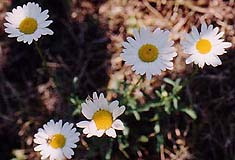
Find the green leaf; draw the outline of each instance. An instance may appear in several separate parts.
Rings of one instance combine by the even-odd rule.
[[[163,143],[164,145],[164,139],[162,135],[160,134],[156,136],[157,144],[156,148],[157,152],[160,152],[160,148]]]
[[[112,151],[112,147],[109,147],[108,150],[105,155],[105,160],[110,160],[111,158]]]
[[[154,127],[155,134],[156,132],[158,134],[160,131],[160,126],[159,122],[157,122]]]
[[[129,155],[128,154],[125,150],[125,148],[129,147],[129,145],[127,141],[125,144],[120,140],[122,139],[118,138],[119,149],[123,154],[125,157],[129,159]]]
[[[195,111],[191,108],[183,108],[179,111],[181,111],[185,113],[190,116],[193,120],[197,119],[197,116]]]
[[[140,118],[140,114],[136,111],[134,109],[133,113],[137,121],[138,120],[139,122]]]
[[[180,84],[181,80],[179,77],[177,80],[176,78],[175,84],[178,85]]]
[[[155,108],[163,105],[162,102],[157,102],[155,103],[151,103],[143,105],[143,107],[139,107],[136,109],[140,112],[149,111],[151,107],[152,108]]]
[[[161,97],[161,93],[157,90],[155,90],[156,95],[159,97]]]
[[[175,86],[175,82],[172,80],[168,78],[165,78],[163,79],[164,81],[165,82],[172,85],[173,86]]]
[[[153,118],[150,119],[150,122],[157,121],[159,120],[159,115],[157,114],[155,114]]]
[[[170,114],[171,112],[171,103],[168,99],[166,102],[165,100],[165,104],[164,109],[167,114]]]
[[[126,126],[123,131],[123,135],[127,137],[129,135],[130,129]]]
[[[72,116],[78,115],[81,114],[81,108],[77,107],[79,108],[77,108],[73,111]]]
[[[173,89],[173,91],[172,91],[174,95],[176,95],[181,91],[183,87],[180,85],[179,86],[175,86]]]
[[[76,104],[76,100],[74,98],[70,98],[70,102],[74,105]]]
[[[143,143],[147,143],[149,140],[147,136],[142,135],[138,140],[138,141]]]
[[[163,135],[158,135],[156,136],[157,138],[157,142],[160,144],[164,144],[164,140]]]
[[[128,107],[129,105],[132,109],[136,109],[137,103],[135,99],[133,98],[129,98],[127,99],[128,101]]]
[[[177,110],[178,108],[178,102],[177,98],[174,97],[173,100],[173,104],[175,109]]]

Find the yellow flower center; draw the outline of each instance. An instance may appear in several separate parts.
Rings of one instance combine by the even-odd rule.
[[[143,46],[139,49],[138,54],[140,59],[144,62],[152,62],[156,60],[158,58],[159,52],[157,47],[151,44],[144,44],[146,45],[141,45]]]
[[[65,144],[66,140],[64,136],[61,134],[57,134],[53,135],[51,139],[49,141],[50,146],[55,149],[59,148],[63,148]]]
[[[199,53],[203,54],[207,54],[209,51],[210,53],[210,51],[212,47],[211,42],[209,40],[205,39],[201,39],[197,42],[196,47],[196,48],[199,52]]]
[[[109,111],[105,110],[98,110],[100,111],[96,111],[93,116],[92,118],[94,121],[98,130],[100,129],[104,129],[105,130],[111,128],[113,122],[113,118],[111,113]]]
[[[20,32],[24,33],[25,34],[31,34],[35,32],[38,26],[38,25],[37,21],[33,18],[32,18],[26,17],[28,18],[23,19],[20,24],[19,27]]]

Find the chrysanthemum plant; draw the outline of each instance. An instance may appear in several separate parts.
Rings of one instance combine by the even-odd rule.
[[[155,98],[153,99],[145,94],[145,99],[149,99],[143,106],[138,102],[137,98],[133,96],[133,93],[137,88],[141,90],[145,87],[142,82],[146,80],[151,80],[152,76],[161,74],[161,72],[167,69],[172,70],[173,68],[173,58],[177,55],[173,46],[174,42],[170,40],[169,31],[164,31],[157,28],[153,33],[147,28],[142,28],[139,30],[133,30],[134,38],[128,37],[126,42],[123,43],[124,50],[121,56],[127,65],[131,65],[134,72],[140,75],[138,81],[134,84],[129,84],[124,81],[119,83],[119,86],[115,89],[109,89],[109,92],[112,92],[116,94],[121,105],[126,105],[125,118],[125,130],[117,138],[119,149],[127,158],[130,155],[126,152],[126,148],[130,148],[128,140],[132,137],[136,137],[136,144],[137,148],[131,148],[134,152],[138,152],[138,143],[145,143],[151,140],[152,138],[143,134],[138,134],[135,130],[135,123],[144,122],[149,124],[144,126],[149,135],[155,135],[156,149],[158,152],[160,149],[160,145],[164,144],[164,137],[167,132],[164,127],[173,115],[177,116],[179,113],[183,113],[187,117],[193,120],[197,118],[196,112],[194,110],[194,105],[190,102],[187,104],[182,103],[181,98],[183,91],[197,73],[198,69],[196,66],[191,76],[183,81],[180,79],[172,80],[168,78],[163,79],[163,84],[160,89],[155,90]],[[200,33],[195,27],[192,27],[192,33],[185,35],[181,42],[184,52],[191,55],[186,61],[187,64],[193,62],[200,67],[203,68],[205,64],[215,66],[223,64],[217,56],[226,53],[225,48],[231,47],[231,43],[225,42],[221,38],[224,32],[218,33],[219,30],[217,26],[214,30],[212,25],[207,26],[204,22],[202,24]],[[72,97],[71,102],[76,105],[80,100],[76,97]],[[108,154],[112,148],[106,151]],[[113,144],[113,141],[108,142]]]
[[[142,82],[146,80],[150,80],[154,76],[159,75],[164,71],[173,69],[173,60],[177,55],[174,43],[170,38],[170,32],[167,30],[156,29],[152,32],[149,28],[140,28],[140,30],[133,30],[133,37],[127,37],[127,41],[123,42],[123,51],[120,55],[127,65],[131,65],[131,69],[140,76],[138,80],[135,84],[129,84],[124,81],[120,83],[117,89],[111,89],[106,92],[114,92],[117,96],[117,100],[112,101],[108,101],[105,97],[103,93],[99,94],[95,92],[84,101],[75,95],[70,97],[70,102],[77,107],[73,115],[78,115],[81,121],[75,125],[82,129],[83,134],[87,139],[92,138],[95,142],[88,141],[93,145],[89,145],[90,151],[87,156],[88,158],[93,156],[92,152],[101,151],[102,159],[111,159],[112,150],[115,145],[127,158],[131,158],[126,148],[133,151],[133,153],[137,153],[139,143],[143,143],[148,142],[152,138],[155,143],[156,150],[159,150],[160,145],[164,143],[165,130],[164,126],[172,115],[176,115],[183,112],[193,120],[197,118],[195,111],[193,109],[193,104],[183,104],[181,101],[182,91],[187,84],[190,83],[190,79],[183,81],[180,79],[173,80],[166,78],[163,79],[163,84],[159,90],[155,90],[155,99],[145,94],[146,104],[140,104],[137,98],[133,96],[133,92],[138,88],[140,90],[145,87]],[[16,37],[18,42],[22,42],[30,44],[34,41],[37,50],[43,62],[43,66],[46,67],[46,61],[36,41],[43,35],[53,35],[53,31],[47,28],[53,21],[49,19],[48,10],[42,11],[38,4],[33,2],[29,2],[25,5],[19,6],[6,14],[5,32],[9,34],[8,37]],[[219,32],[219,27],[213,28],[213,26],[202,22],[200,32],[193,25],[191,34],[187,34],[182,38],[181,43],[183,51],[190,56],[186,60],[186,65],[193,62],[201,68],[208,64],[214,67],[223,64],[218,56],[227,53],[225,49],[230,47],[232,43],[226,42],[221,38],[224,32]],[[76,143],[80,140],[79,135],[72,123],[67,122],[63,124],[61,119],[57,122],[51,119],[48,123],[43,125],[34,136],[34,141],[36,145],[34,150],[39,151],[42,159],[58,160],[71,159],[74,154],[73,148],[77,147]],[[137,147],[130,147],[129,139],[134,139]],[[139,124],[143,129],[145,133],[140,133],[135,124]],[[194,71],[191,78],[195,75]]]

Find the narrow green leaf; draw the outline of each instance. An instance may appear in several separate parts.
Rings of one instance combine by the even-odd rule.
[[[74,98],[70,98],[70,102],[74,105],[76,104],[76,102]]]
[[[138,120],[139,122],[140,118],[140,114],[136,111],[133,111],[133,113],[137,121]]]
[[[107,152],[106,153],[105,158],[106,160],[110,160],[111,158],[112,151],[112,147],[109,147]]]
[[[177,110],[178,108],[178,102],[177,98],[174,97],[173,100],[173,104],[175,109]]]
[[[164,109],[167,114],[170,114],[171,112],[171,102],[169,101],[165,101],[165,104]]]
[[[157,141],[156,148],[157,152],[160,152],[160,147],[163,143],[164,145],[164,139],[162,135],[160,134],[156,136]]]
[[[175,82],[172,80],[168,78],[165,78],[163,79],[164,81],[165,82],[172,85],[173,86],[175,86]]]
[[[159,122],[157,122],[154,127],[155,134],[156,132],[158,134],[160,131],[160,126]]]
[[[193,120],[197,119],[197,116],[195,111],[191,108],[183,108],[180,110],[190,116]]]
[[[149,140],[147,136],[142,135],[138,140],[138,141],[143,143],[147,143]]]
[[[159,120],[159,115],[157,114],[155,114],[153,118],[150,119],[150,122],[157,121]]]
[[[155,90],[156,95],[159,97],[161,97],[161,93],[157,90]]]

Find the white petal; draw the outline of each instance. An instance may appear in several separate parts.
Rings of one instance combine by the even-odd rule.
[[[47,143],[47,140],[43,138],[35,138],[34,141],[34,143],[39,144],[43,144]]]
[[[196,27],[193,26],[192,29],[192,35],[195,40],[198,40],[200,36],[198,31]]]
[[[136,42],[137,41],[130,37],[127,37],[127,41],[129,42],[132,47],[134,47],[138,45],[138,43]]]
[[[20,42],[24,40],[24,35],[20,36],[17,38],[18,43],[19,42]]]
[[[81,107],[82,105],[82,114],[88,119],[92,119],[94,112],[95,114],[96,109],[94,105],[93,106],[93,102],[87,104],[86,103],[82,103]]]
[[[130,48],[131,47],[129,43],[125,42],[122,43],[122,44],[124,48]]]
[[[139,41],[140,39],[140,35],[138,31],[139,30],[134,29],[133,32],[135,39],[135,40]]]
[[[98,100],[98,96],[96,92],[93,92],[93,100]]]
[[[122,106],[114,110],[112,116],[113,114],[113,119],[115,119],[119,116],[124,113],[125,110],[125,106]]]
[[[124,126],[122,121],[118,119],[117,119],[113,122],[112,127],[115,129],[120,130],[124,130]]]
[[[66,158],[71,159],[72,157],[73,154],[74,156],[74,153],[72,149],[68,147],[64,147],[63,150],[63,152]]]
[[[83,131],[84,134],[89,134],[89,128],[87,127],[88,128],[84,128]]]
[[[62,128],[62,120],[58,120],[60,121],[56,122],[54,129],[55,132],[60,133]]]
[[[71,131],[70,132],[71,128],[72,130],[73,124],[69,124],[67,121],[63,126],[61,130],[61,134],[66,135],[68,135]]]
[[[211,61],[211,65],[214,67],[215,67],[222,64],[222,63],[218,56],[212,56],[210,60]]]
[[[112,128],[109,129],[105,131],[106,135],[110,136],[111,137],[116,138],[116,131]]]
[[[81,128],[85,128],[88,127],[89,123],[89,121],[80,121],[82,122],[78,122],[77,125],[76,123],[77,127]]]
[[[48,144],[41,144],[43,145],[39,145],[35,147],[34,146],[34,151],[40,151],[46,149],[47,145]]]
[[[43,23],[39,24],[38,28],[39,27],[40,28],[44,28],[49,26],[53,21],[51,20],[47,20],[49,21],[44,21]]]
[[[201,32],[202,34],[206,32],[207,32],[207,26],[205,22],[203,22],[201,26]]]
[[[194,60],[194,55],[192,55],[186,59],[186,64],[189,64],[193,62]]]
[[[228,48],[232,46],[232,43],[228,42],[222,42],[223,49],[224,48]]]
[[[89,124],[88,128],[86,128],[83,130],[84,134],[88,132],[87,138],[88,137],[90,137],[97,134],[97,129],[94,121],[92,120]]]
[[[109,111],[112,112],[116,109],[118,108],[119,103],[120,102],[116,100],[112,102],[109,104]]]
[[[53,31],[47,28],[43,28],[42,30],[41,28],[42,32],[41,34],[44,35],[53,35],[55,33]]]
[[[48,10],[44,10],[37,19],[38,23],[40,23],[44,21],[49,17],[48,13],[49,11]]]
[[[105,130],[97,130],[96,135],[98,137],[100,137],[104,134]]]
[[[54,130],[55,122],[52,120],[51,119],[48,123],[43,125],[43,127],[47,135],[51,136],[52,135],[55,133]]]
[[[99,106],[99,108],[106,110],[108,110],[108,103],[106,99],[107,98],[105,98],[103,93],[101,93],[98,101],[96,101],[98,106]]]
[[[147,80],[151,80],[152,76],[152,74],[148,73],[146,73],[146,78]]]
[[[93,134],[89,134],[91,133],[87,134],[87,138],[89,138],[93,136]]]

